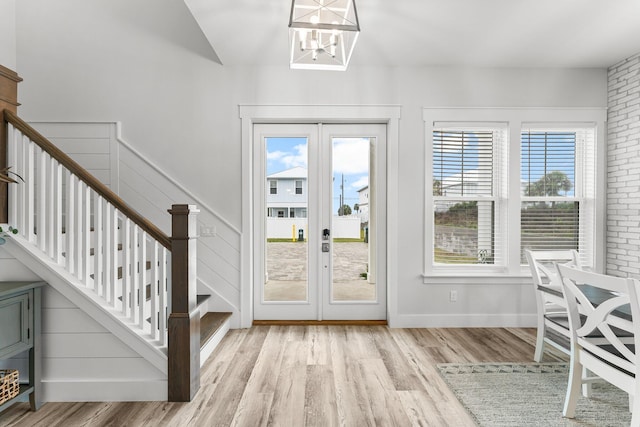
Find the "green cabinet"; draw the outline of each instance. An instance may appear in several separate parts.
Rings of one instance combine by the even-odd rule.
[[[46,284],[42,282],[0,282],[0,360],[8,359],[25,352],[28,356],[28,383],[20,383],[20,394],[15,398],[0,405],[0,412],[22,396],[28,395],[32,410],[37,410],[41,404],[40,372],[41,368],[41,341],[40,336],[41,314],[41,287]],[[3,368],[12,369],[11,360],[3,364]],[[21,371],[21,379],[26,376]]]

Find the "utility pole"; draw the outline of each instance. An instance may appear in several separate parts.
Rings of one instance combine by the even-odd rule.
[[[341,184],[341,198],[340,209],[343,216],[344,214],[344,201],[345,203],[344,194],[344,174],[342,174],[341,177],[342,177]]]

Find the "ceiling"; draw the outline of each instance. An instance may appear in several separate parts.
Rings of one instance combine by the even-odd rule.
[[[636,0],[356,0],[361,32],[351,61],[351,65],[408,66],[546,67],[585,67],[606,68],[624,59],[640,52],[640,1]],[[267,65],[288,64],[288,23],[292,0],[184,0],[188,6],[223,65]]]

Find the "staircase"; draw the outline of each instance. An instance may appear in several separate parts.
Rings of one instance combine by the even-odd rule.
[[[12,255],[168,377],[168,399],[175,401],[191,400],[198,388],[199,369],[228,330],[231,313],[210,313],[207,308],[209,295],[196,295],[195,205],[176,205],[169,211],[172,215],[172,237],[166,234],[131,208],[114,193],[13,113],[4,110],[4,122],[8,130],[7,163],[25,182],[10,186],[8,195],[9,223],[20,231],[5,247]]]

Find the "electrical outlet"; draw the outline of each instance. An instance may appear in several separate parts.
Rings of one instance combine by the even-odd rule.
[[[457,302],[458,298],[458,294],[457,290],[451,290],[450,293],[450,302]]]
[[[216,226],[204,226],[204,225],[200,227],[200,237],[216,237],[217,233]]]

